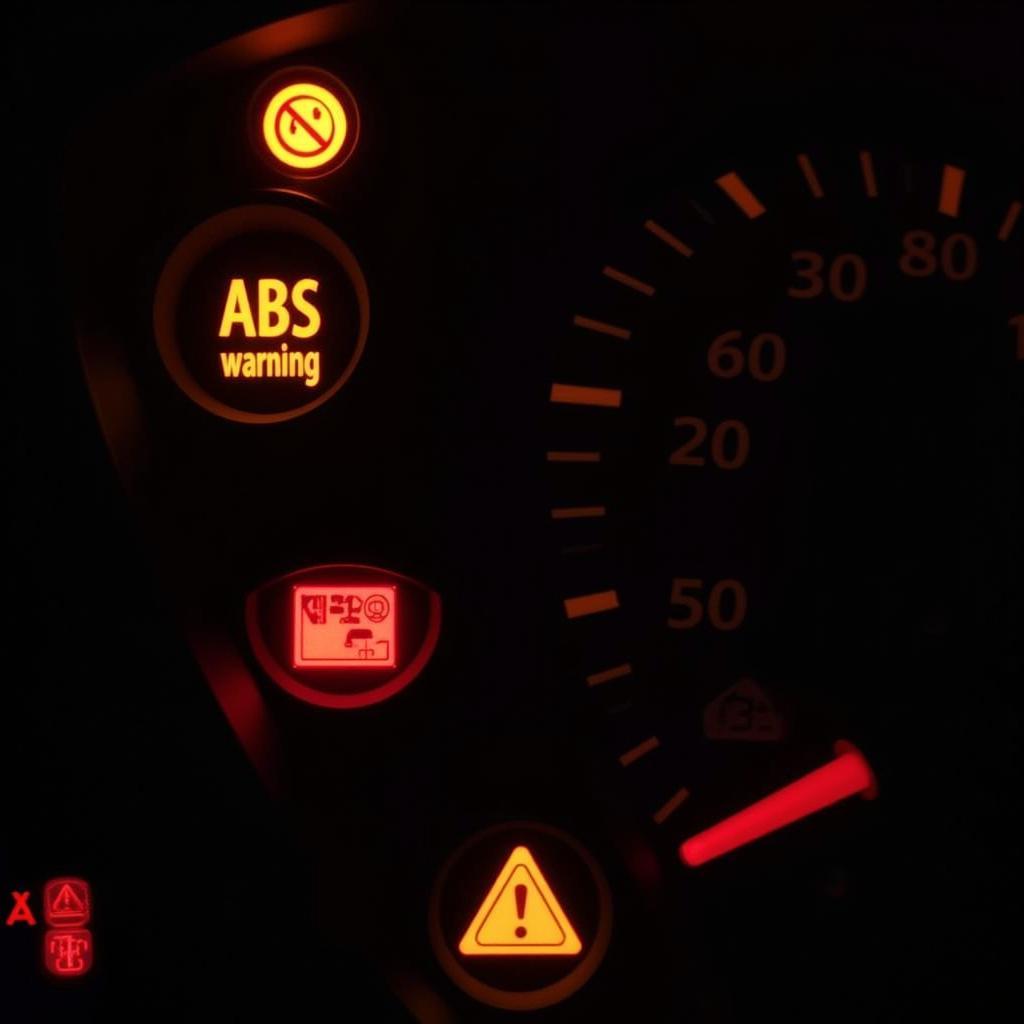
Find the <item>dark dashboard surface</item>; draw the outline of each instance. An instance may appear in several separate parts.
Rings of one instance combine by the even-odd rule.
[[[345,35],[231,65],[189,58],[308,8],[268,3],[18,9],[7,17],[4,78],[7,269],[3,755],[0,898],[67,874],[89,879],[95,903],[93,969],[81,979],[50,978],[40,957],[41,927],[0,926],[0,1019],[480,1021],[509,1018],[439,967],[426,922],[436,877],[460,843],[502,822],[542,821],[578,840],[607,876],[615,916],[607,956],[577,994],[521,1016],[555,1020],[751,1021],[756,1013],[800,1020],[914,1020],[945,1011],[993,1012],[1014,986],[1019,909],[1022,357],[1005,332],[1022,303],[1021,226],[995,240],[1024,184],[1024,20],[1017,4],[357,5],[373,12]],[[251,201],[293,203],[332,224],[361,261],[373,308],[363,362],[331,401],[286,425],[227,424],[188,402],[165,377],[145,331],[162,261],[188,228],[221,210]],[[422,581],[444,606],[437,649],[422,676],[395,697],[355,711],[310,707],[282,692],[244,653],[281,749],[282,774],[255,763],[195,647],[196,628],[218,627],[246,652],[243,596],[286,573],[331,562],[377,567]],[[318,60],[341,72],[360,104],[360,141],[345,169],[325,184],[272,181],[238,130],[212,146],[220,103],[281,67]],[[844,305],[832,320],[783,311],[791,248],[865,252],[896,267],[881,287],[897,294],[902,231],[977,235],[978,280]],[[709,869],[682,866],[677,845],[723,814],[816,767],[843,738],[858,742],[880,778],[878,801],[843,807]],[[779,459],[746,490],[663,474],[684,417],[741,420]],[[735,398],[695,381],[713,336],[731,328],[784,335],[793,383],[777,428],[757,383]],[[790,724],[777,748],[697,739],[700,709],[735,676],[763,672]],[[141,455],[110,430],[87,333],[123,332],[153,455]],[[753,640],[695,639],[676,625],[694,576],[747,581]],[[605,593],[616,573],[638,693],[591,681],[625,657],[608,629],[574,628],[571,596]],[[580,384],[646,388],[614,437],[604,421],[567,419],[549,389],[574,373]],[[700,286],[679,284],[678,245],[650,249],[652,217],[712,255]],[[789,447],[806,409],[831,464],[858,475],[856,497]],[[794,334],[839,338],[851,361],[802,380]],[[930,357],[888,360],[886,345],[923,341],[947,355],[966,337],[992,354],[932,370]],[[559,478],[549,450],[600,445],[611,477]],[[963,219],[952,227],[933,209],[943,166],[967,169]],[[634,285],[608,299],[606,267],[619,265],[632,282],[656,281],[667,304],[645,320]],[[857,626],[818,626],[827,661],[787,659],[824,605]],[[769,210],[743,216],[717,179],[738,168]],[[872,153],[884,197],[866,212],[835,196],[863,192],[861,152]],[[887,403],[905,411],[856,431],[830,409]],[[795,155],[810,153],[826,189],[812,216]],[[600,347],[631,317],[642,358]],[[961,599],[930,604],[919,637],[901,616],[946,587]],[[786,532],[819,497],[833,519]],[[661,354],[677,338],[704,345],[695,358]],[[753,514],[779,507],[780,541]],[[273,185],[312,191],[313,201],[268,195]],[[870,564],[859,590],[833,584]],[[932,435],[950,447],[918,464]],[[774,549],[791,558],[792,573],[771,568]]]

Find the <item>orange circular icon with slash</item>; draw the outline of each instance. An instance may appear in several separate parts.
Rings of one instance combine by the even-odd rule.
[[[317,176],[333,170],[345,160],[354,147],[358,118],[351,95],[340,82],[322,72],[311,74],[289,74],[286,80],[276,79],[277,87],[272,83],[263,92],[269,97],[263,106],[261,121],[262,141],[274,163],[291,173],[307,176]]]

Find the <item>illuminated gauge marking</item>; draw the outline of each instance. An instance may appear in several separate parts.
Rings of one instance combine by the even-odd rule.
[[[488,829],[462,844],[438,873],[430,903],[429,926],[431,943],[440,964],[452,980],[474,999],[502,1009],[529,1010],[550,1006],[569,997],[592,977],[605,955],[611,936],[612,914],[610,891],[602,870],[589,852],[564,832],[537,823],[515,822]]]
[[[730,172],[716,179],[717,184],[749,218],[754,219],[766,213],[765,207],[743,180],[736,172]]]
[[[878,198],[878,188],[875,174],[873,157],[870,151],[865,150],[859,152],[859,159],[864,185],[866,195],[871,198]]]
[[[276,169],[293,176],[318,177],[335,170],[349,158],[355,146],[358,129],[358,114],[353,97],[342,83],[325,72],[302,68],[281,72],[257,92],[256,107],[259,111],[259,137],[262,150]]]
[[[802,153],[797,155],[797,161],[807,183],[809,189],[814,198],[821,199],[824,195],[824,191],[822,187],[815,168],[807,154]]]
[[[688,258],[693,257],[693,249],[682,241],[671,232],[653,220],[647,220],[644,225],[645,229],[657,238],[681,255]]]
[[[1022,208],[1022,204],[1019,200],[1011,203],[999,228],[998,237],[1000,241],[1006,241],[1010,236],[1019,218]]]
[[[940,194],[938,207],[939,211],[949,217],[955,218],[959,215],[966,174],[962,168],[947,164],[943,169]]]
[[[577,405],[588,405],[609,408],[618,408],[622,402],[622,391],[618,389],[583,386],[554,383],[551,388],[550,397],[550,402]]]
[[[606,277],[626,287],[647,297],[653,297],[655,293],[655,288],[651,285],[634,277],[631,275],[610,266],[605,266],[602,272]]]
[[[624,340],[629,340],[631,336],[630,330],[576,314],[573,319],[573,324],[580,328]]]

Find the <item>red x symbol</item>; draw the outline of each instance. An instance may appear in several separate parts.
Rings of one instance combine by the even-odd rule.
[[[23,922],[29,925],[33,926],[37,923],[28,902],[30,895],[30,891],[12,892],[11,894],[14,900],[14,905],[6,920],[6,925],[10,926],[18,922]]]

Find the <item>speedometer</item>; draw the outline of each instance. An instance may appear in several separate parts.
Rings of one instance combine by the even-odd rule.
[[[985,928],[988,873],[1011,870],[1002,806],[991,786],[1008,772],[1020,724],[999,710],[1012,702],[1021,664],[1020,536],[1024,344],[1020,204],[999,166],[984,160],[946,161],[854,142],[725,162],[672,195],[651,194],[577,292],[549,390],[549,511],[559,550],[561,615],[571,669],[605,719],[602,731],[640,813],[680,863],[680,928],[699,934],[699,971],[741,962],[748,985],[762,992],[782,968],[776,951],[800,949],[798,1002],[820,1003],[851,969],[872,971],[871,992],[915,983],[899,950],[914,945],[911,963],[952,964]]]

